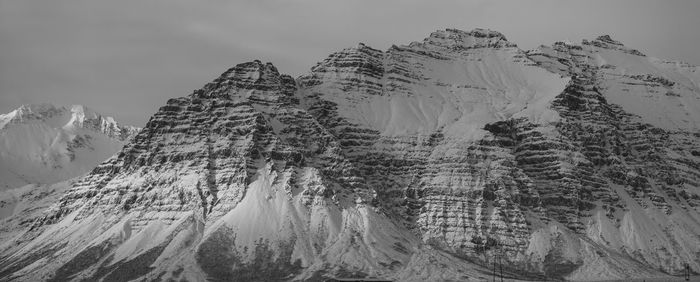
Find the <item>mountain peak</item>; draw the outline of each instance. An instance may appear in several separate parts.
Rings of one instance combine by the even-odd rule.
[[[433,45],[455,49],[493,48],[516,47],[517,45],[508,41],[506,37],[500,32],[488,29],[478,28],[469,31],[465,31],[457,29],[449,29],[439,30],[431,33],[429,37],[425,39],[423,43]]]
[[[64,115],[69,112],[69,108],[64,106],[58,106],[48,103],[35,103],[33,104],[24,104],[9,113],[4,114],[0,114],[0,129],[4,128],[9,124],[17,124],[35,121],[39,121],[51,119],[58,116]]]
[[[297,100],[292,99],[293,94],[296,89],[296,81],[290,76],[285,74],[281,74],[271,62],[263,63],[259,60],[252,61],[238,64],[226,71],[213,81],[202,88],[193,92],[190,97],[202,99],[217,98],[229,99],[233,98],[257,102],[266,101],[265,104],[270,103],[293,103]]]
[[[37,103],[35,104],[24,104],[19,107],[11,113],[15,113],[15,117],[20,119],[31,118],[33,117],[36,118],[44,116],[49,116],[58,112],[64,111],[67,109],[64,107],[58,107],[55,105],[48,103]]]
[[[34,103],[30,104],[24,104],[6,115],[12,115],[18,119],[33,119],[50,118],[58,114],[70,112],[72,113],[91,116],[95,116],[100,114],[85,106],[77,104],[66,106],[60,105],[56,105],[49,103]]]
[[[602,35],[591,41],[583,39],[582,45],[586,45],[593,46],[606,49],[622,51],[622,52],[639,56],[647,56],[637,50],[627,47],[622,43],[614,39],[609,35]]]
[[[599,36],[594,40],[606,43],[615,45],[624,46],[622,43],[613,39],[612,39],[610,35],[603,35]]]
[[[270,62],[263,63],[259,60],[254,60],[254,61],[242,63],[238,64],[223,74],[222,77],[229,79],[244,81],[252,83],[262,78],[267,78],[276,77],[280,75],[278,69]]]
[[[501,33],[497,31],[489,29],[480,28],[476,28],[466,33],[467,34],[474,37],[487,38],[500,38],[504,40],[507,40],[505,36]],[[456,29],[446,29],[451,32],[465,33],[464,31]]]
[[[68,106],[56,105],[49,103],[37,103],[35,104],[25,104],[6,114],[0,115],[0,129],[4,129],[10,124],[41,123],[56,129],[62,129],[73,130],[80,128],[96,131],[121,140],[125,140],[137,132],[140,129],[132,126],[124,126],[117,123],[114,118],[108,116],[104,116],[88,107],[77,104]]]
[[[230,94],[231,87],[239,89],[257,89],[266,87],[278,83],[280,79],[280,74],[276,67],[271,62],[263,63],[258,59],[251,61],[238,64],[224,72],[216,79],[212,82],[208,84],[202,89],[195,91],[192,95],[202,98],[212,97],[216,97]]]
[[[444,30],[440,30],[432,32],[430,36],[438,38],[443,37],[446,35],[451,35],[461,37],[491,38],[499,38],[505,40],[507,40],[505,36],[501,33],[497,31],[489,29],[481,28],[476,28],[470,31],[466,31],[458,29],[452,28],[447,28]]]
[[[244,80],[248,79],[252,79],[256,80],[261,78],[279,76],[280,74],[277,68],[270,62],[263,63],[259,60],[253,60],[255,61],[238,64],[232,69],[230,69],[234,71],[229,73],[229,78]]]

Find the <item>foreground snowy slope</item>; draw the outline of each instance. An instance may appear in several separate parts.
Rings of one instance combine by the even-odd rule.
[[[15,188],[32,183],[41,183],[48,184],[61,181],[84,174],[119,150],[130,136],[136,132],[137,128],[121,126],[110,117],[105,117],[81,105],[75,105],[68,107],[59,107],[48,104],[36,104],[34,105],[24,105],[9,113],[0,115],[0,190]]]
[[[697,68],[650,59],[606,36],[577,45],[559,43],[526,53],[496,31],[478,29],[468,32],[450,29],[434,32],[425,40],[380,51],[363,44],[334,53],[297,80],[279,73],[272,64],[258,61],[239,64],[189,96],[170,99],[121,151],[75,182],[37,187],[31,191],[45,191],[45,199],[23,190],[12,190],[37,204],[15,208],[3,221],[5,244],[0,244],[0,278],[8,280],[235,280],[239,281],[322,280],[326,277],[376,277],[401,281],[484,280],[496,262],[501,264],[505,275],[512,278],[593,280],[656,277],[679,274],[686,262],[696,272],[700,271],[700,148],[697,116]],[[683,116],[656,111],[642,112],[639,104],[685,109]],[[671,92],[670,98],[656,99],[651,94]]]

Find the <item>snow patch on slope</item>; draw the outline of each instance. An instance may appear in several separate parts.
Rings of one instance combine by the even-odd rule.
[[[627,111],[641,117],[646,122],[658,127],[667,129],[700,130],[700,88],[698,83],[700,76],[697,72],[689,72],[690,69],[666,63],[658,59],[621,53],[611,50],[601,49],[596,52],[594,57],[599,66],[612,65],[616,68],[605,70],[606,79],[603,85],[607,87],[606,96],[609,102],[620,105]],[[672,81],[672,84],[664,85],[656,85],[647,81],[640,82],[629,79],[629,76]]]
[[[515,47],[499,49],[484,48],[458,52],[447,50],[427,39],[426,43],[416,43],[391,49],[381,54],[382,65],[386,68],[397,63],[395,57],[405,58],[416,76],[422,78],[414,84],[402,85],[411,89],[409,95],[395,90],[397,81],[389,81],[392,74],[385,72],[383,77],[376,81],[346,70],[336,70],[324,73],[313,73],[327,81],[335,81],[339,84],[329,83],[312,87],[306,95],[320,93],[324,99],[338,104],[339,114],[350,121],[379,131],[384,136],[428,135],[444,127],[447,135],[474,140],[482,138],[486,133],[482,128],[485,124],[512,118],[528,117],[533,123],[549,123],[559,120],[557,112],[549,108],[552,100],[561,93],[569,80],[532,65],[523,56],[523,52]],[[382,84],[382,93],[378,95],[367,95],[355,92],[351,97],[342,88],[343,81],[361,80],[366,79],[373,83]],[[411,55],[417,52],[427,53],[437,51],[451,55],[444,61],[425,56]],[[364,46],[343,51],[362,53]]]

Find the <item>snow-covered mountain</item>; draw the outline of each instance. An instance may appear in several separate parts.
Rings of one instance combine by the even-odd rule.
[[[67,107],[48,104],[24,105],[9,113],[0,115],[0,190],[19,187],[30,183],[51,184],[84,174],[120,150],[130,136],[134,135],[139,130],[133,127],[120,125],[111,117],[103,116],[81,105],[75,105]]]
[[[279,73],[272,64],[255,61],[237,65],[189,96],[170,99],[119,152],[73,183],[64,182],[16,192],[33,203],[17,207],[1,222],[0,280],[152,280],[225,281],[323,280],[327,277],[375,277],[400,281],[481,280],[490,276],[495,263],[510,278],[591,280],[678,275],[687,262],[695,273],[700,271],[700,68],[651,58],[606,36],[573,44],[559,43],[525,52],[496,31],[477,29],[468,32],[450,29],[434,32],[424,40],[379,51],[363,44],[336,52],[297,79]]]
[[[65,190],[69,188],[74,178],[85,174],[117,152],[140,129],[133,127],[119,125],[113,118],[103,116],[81,105],[59,106],[48,104],[24,105],[9,113],[0,115],[0,218],[3,222],[0,232],[0,241],[8,242],[23,228],[17,228],[15,222],[40,215],[49,206],[55,203]]]

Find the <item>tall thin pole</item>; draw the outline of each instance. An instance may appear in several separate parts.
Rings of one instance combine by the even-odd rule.
[[[494,252],[494,256],[493,260],[494,258],[493,267],[493,280],[491,281],[496,282],[496,265],[495,258],[495,254]]]
[[[496,282],[496,250],[494,250],[493,261],[493,282]]]
[[[503,272],[502,261],[503,257],[502,248],[501,251],[499,254],[499,262],[500,274],[500,278],[501,282],[505,281],[504,280],[503,276]]]
[[[690,279],[690,270],[689,263],[686,263],[686,279],[684,280],[689,281]]]

